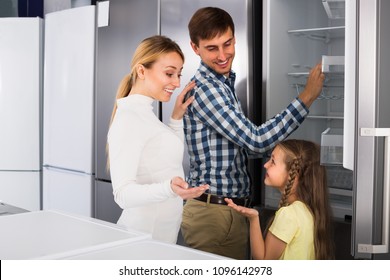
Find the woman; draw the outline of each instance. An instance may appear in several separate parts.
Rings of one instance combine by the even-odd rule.
[[[188,84],[177,98],[168,127],[164,124],[154,115],[152,101],[168,102],[176,88],[180,87],[180,79],[184,61],[184,56],[179,46],[169,38],[162,36],[153,36],[142,41],[136,50],[132,60],[131,71],[120,83],[113,112],[108,138],[109,163],[115,201],[124,210],[117,223],[129,228],[151,233],[153,238],[172,243],[176,243],[181,221],[183,200],[196,197],[202,194],[209,187],[205,184],[199,188],[189,188],[187,183],[183,179],[184,175],[182,164],[184,149],[184,140],[182,118],[184,113],[193,100],[192,98],[183,103],[185,93],[194,87],[194,83]]]

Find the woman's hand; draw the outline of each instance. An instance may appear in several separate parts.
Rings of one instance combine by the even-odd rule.
[[[197,187],[189,188],[189,187],[188,183],[181,178],[179,177],[174,177],[171,181],[171,186],[172,190],[184,200],[190,199],[198,197],[202,194],[208,189],[209,189],[209,185],[202,185]]]
[[[236,205],[231,199],[227,198],[225,198],[225,202],[229,204],[227,205],[232,208],[238,212],[242,215],[249,218],[258,218],[259,214],[259,213],[256,209],[250,208],[245,207]]]
[[[174,108],[172,114],[172,118],[176,120],[178,120],[182,119],[185,113],[188,106],[193,102],[194,98],[193,95],[184,102],[184,99],[187,92],[194,88],[195,84],[195,81],[190,81],[185,87],[181,93],[177,96]]]

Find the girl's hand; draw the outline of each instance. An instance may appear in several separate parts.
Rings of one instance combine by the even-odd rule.
[[[249,208],[241,206],[236,205],[231,199],[227,198],[225,198],[225,202],[229,204],[227,205],[232,208],[238,212],[242,215],[249,218],[258,218],[259,214],[257,210],[252,208]]]
[[[195,98],[192,96],[189,98],[184,102],[184,98],[187,92],[191,90],[195,87],[195,81],[190,81],[185,87],[181,93],[177,96],[174,108],[172,114],[172,118],[176,120],[178,120],[182,119],[185,113],[188,106],[192,103]]]
[[[172,190],[184,200],[190,199],[198,197],[202,194],[208,189],[209,189],[209,185],[202,185],[197,187],[189,188],[189,187],[188,183],[183,180],[182,178],[178,177],[174,177],[171,181],[171,186]]]

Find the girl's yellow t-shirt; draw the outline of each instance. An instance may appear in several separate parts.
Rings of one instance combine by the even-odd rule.
[[[286,247],[279,260],[315,260],[314,237],[314,219],[308,207],[302,201],[296,201],[291,204],[281,208],[276,212],[274,221],[268,230],[277,237],[286,243]]]

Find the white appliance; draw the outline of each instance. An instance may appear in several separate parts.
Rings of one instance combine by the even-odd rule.
[[[167,243],[150,239],[144,239],[128,243],[101,249],[73,255],[63,259],[76,260],[153,260],[232,260],[232,259],[218,255],[190,248],[174,244]]]
[[[55,209],[87,216],[93,216],[94,199],[93,195],[94,177],[94,128],[95,38],[95,5],[77,8],[46,14],[45,21],[45,51],[44,74],[44,108],[43,123],[44,127],[43,146],[43,209]]]
[[[0,18],[0,129],[1,133],[0,142],[0,201],[31,211],[41,209],[41,140],[42,128],[41,124],[42,112],[42,48],[42,20],[38,18]]]
[[[390,39],[387,29],[389,22],[390,2],[381,0],[264,0],[263,5],[264,27],[263,46],[266,69],[263,73],[263,80],[266,84],[266,118],[271,117],[282,109],[303,89],[310,68],[320,61],[324,62],[323,70],[326,77],[322,94],[311,107],[309,115],[304,122],[290,137],[310,140],[321,144],[322,152],[321,162],[328,167],[328,180],[331,205],[335,219],[347,220],[351,221],[351,255],[355,258],[389,259],[389,184],[389,135],[390,119],[388,107],[390,103],[388,74],[390,70]],[[265,188],[265,206],[276,207],[279,197],[271,188]]]
[[[0,220],[0,228],[2,229],[0,233],[0,260],[14,260],[43,259],[48,260],[69,257],[93,251],[152,238],[150,234],[137,231],[124,229],[116,225],[95,219],[59,211],[44,210],[4,216]]]

